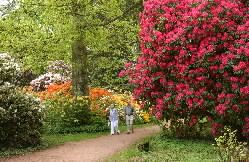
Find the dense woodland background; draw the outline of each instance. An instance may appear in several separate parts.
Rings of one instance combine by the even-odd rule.
[[[1,7],[2,15],[0,21],[0,51],[9,53],[20,60],[24,65],[26,70],[30,70],[36,75],[44,73],[49,61],[58,60],[62,60],[68,63],[72,63],[72,59],[73,47],[77,46],[77,41],[82,43],[82,48],[86,49],[84,54],[76,56],[77,58],[87,56],[87,61],[85,66],[84,78],[88,77],[91,86],[100,86],[110,88],[120,87],[127,88],[126,80],[117,77],[119,71],[122,69],[125,62],[135,60],[139,52],[138,39],[138,13],[142,11],[142,0],[65,0],[61,1],[53,0],[40,0],[35,2],[31,0],[11,0]]]

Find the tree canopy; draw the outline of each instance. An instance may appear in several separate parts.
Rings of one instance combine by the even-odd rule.
[[[74,40],[80,36],[84,39],[88,53],[89,76],[91,84],[98,86],[102,85],[108,87],[114,84],[121,84],[125,81],[119,78],[113,79],[115,77],[125,61],[135,59],[138,52],[138,41],[137,37],[138,27],[138,20],[137,16],[142,8],[142,0],[80,0],[76,1],[72,0],[65,0],[61,1],[51,0],[39,0],[35,2],[31,0],[17,0],[12,1],[15,7],[10,8],[6,11],[5,16],[1,18],[0,23],[1,36],[0,51],[7,51],[22,61],[26,68],[30,68],[39,74],[45,71],[47,61],[56,60],[63,60],[70,63],[72,51],[71,47]]]

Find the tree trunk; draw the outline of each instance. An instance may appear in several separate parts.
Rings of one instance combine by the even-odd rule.
[[[87,50],[83,40],[81,39],[77,40],[76,39],[72,45],[72,81],[73,95],[77,97],[78,96],[87,96],[89,95],[88,80],[87,60]]]

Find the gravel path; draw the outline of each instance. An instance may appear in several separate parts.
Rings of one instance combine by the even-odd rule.
[[[83,162],[100,161],[105,158],[121,150],[126,148],[130,145],[135,143],[138,140],[143,138],[154,134],[159,132],[160,130],[158,126],[152,126],[150,127],[141,128],[135,129],[135,134],[128,134],[122,133],[118,135],[111,136],[111,135],[99,137],[94,139],[85,140],[77,142],[69,142],[59,146],[44,150],[38,151],[33,153],[29,153],[23,156],[19,156],[7,159],[0,159],[0,162]]]

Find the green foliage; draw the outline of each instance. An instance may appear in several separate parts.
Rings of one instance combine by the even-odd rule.
[[[29,0],[16,0],[18,7],[7,14],[0,21],[1,38],[0,47],[0,51],[7,51],[13,54],[21,60],[27,69],[32,69],[35,73],[39,74],[43,73],[48,64],[48,61],[57,60],[63,60],[69,64],[71,61],[72,47],[72,42],[79,37],[83,37],[88,50],[89,74],[90,83],[95,86],[115,87],[124,84],[125,89],[126,80],[117,77],[118,72],[122,69],[124,62],[135,59],[138,52],[138,40],[137,36],[138,30],[138,14],[142,9],[142,0],[98,0],[94,1],[90,0],[81,0],[77,1],[71,0],[58,1],[54,0],[49,1],[41,0],[37,1]]]
[[[29,95],[24,94],[13,87],[7,85],[3,85],[5,86],[0,86],[0,147],[24,147],[33,146],[39,144],[40,142],[42,123],[42,119],[41,106],[39,100]]]
[[[118,22],[111,24],[109,30],[109,34],[107,38],[109,41],[107,45],[108,49],[104,51],[98,51],[94,53],[89,56],[89,60],[90,64],[89,63],[90,83],[94,86],[99,86],[113,89],[114,88],[130,89],[130,87],[127,87],[127,80],[123,78],[117,78],[118,74],[123,68],[125,62],[131,61],[135,60],[138,53],[138,43],[137,38],[138,28],[135,22],[124,21]]]
[[[187,122],[183,119],[170,120],[167,122],[162,121],[164,122],[158,123],[162,126],[163,130],[164,135],[165,134],[179,138],[191,138],[212,139],[211,131],[211,127],[209,123],[207,122],[206,118],[201,119],[203,120],[198,120],[198,121],[195,125],[191,126],[189,126],[188,122]]]
[[[31,81],[35,79],[37,76],[38,75],[34,74],[31,70],[26,70],[22,71],[22,72],[20,76],[18,79],[19,80],[19,84],[21,87],[28,86],[29,86]]]
[[[103,126],[107,125],[106,124],[105,119],[100,117],[94,113],[89,109],[89,104],[88,99],[83,98],[74,101],[71,99],[64,97],[66,98],[63,98],[51,100],[46,101],[47,108],[45,112],[46,115],[45,120],[45,129],[50,133],[70,133],[89,132],[87,133],[94,132],[99,132],[104,131],[108,128]]]
[[[57,60],[55,61],[51,61],[50,64],[47,69],[45,74],[39,76],[35,79],[34,79],[28,83],[32,86],[32,90],[35,91],[42,91],[46,89],[47,89],[48,86],[54,84],[59,84],[67,82],[72,79],[71,78],[72,73],[71,66],[67,64],[66,64],[61,60]]]
[[[249,151],[247,147],[249,145],[245,142],[240,142],[237,140],[236,133],[238,131],[232,131],[231,128],[226,127],[225,126],[223,135],[222,135],[217,138],[215,138],[216,144],[214,144],[219,155],[219,160],[222,161],[227,161],[240,160],[244,160],[249,159]]]
[[[153,137],[145,139],[137,144],[124,151],[120,153],[115,155],[108,160],[106,161],[176,161],[193,162],[197,162],[201,161],[210,162],[216,161],[218,156],[212,146],[210,141],[198,140],[193,140],[179,139],[172,137],[158,135]],[[141,144],[146,144],[149,143],[149,151],[147,152],[143,150],[142,152],[141,149]]]
[[[20,84],[21,74],[22,74],[20,65],[8,54],[0,54],[0,147],[25,147],[32,146],[36,145],[40,143],[40,136],[42,124],[42,119],[41,106],[39,100],[27,94],[24,94],[18,90],[15,86]]]
[[[50,60],[64,60],[69,62],[70,56],[67,52],[70,50],[71,46],[67,42],[71,40],[65,38],[62,42],[63,37],[57,35],[59,31],[62,35],[64,34],[63,30],[68,30],[62,27],[61,25],[60,29],[56,30],[54,28],[56,22],[55,20],[53,25],[48,22],[54,18],[55,18],[52,12],[50,16],[50,20],[45,20],[45,6],[39,8],[38,5],[27,5],[32,3],[27,1],[22,1],[22,3],[18,0],[17,1],[19,7],[18,7],[0,20],[0,26],[1,32],[0,36],[2,41],[0,43],[0,51],[6,51],[11,53],[21,60],[26,68],[30,68],[37,73],[42,73]]]
[[[102,123],[102,125],[98,125],[94,124],[82,126],[76,127],[65,127],[57,132],[52,132],[55,133],[65,134],[72,133],[83,133],[81,132],[87,133],[91,133],[106,132],[110,129],[107,125],[106,123]]]
[[[7,82],[15,85],[22,86],[28,85],[32,79],[34,79],[35,76],[34,75],[30,70],[24,70],[22,69],[22,65],[18,62],[10,55],[6,53],[0,53],[0,75],[1,77],[0,84],[2,84],[5,82]]]
[[[134,117],[134,123],[138,125],[142,124],[153,123],[157,120],[156,119],[150,115],[151,116],[147,115],[149,116],[148,119],[145,120],[143,117],[142,113],[145,113],[143,112],[139,113],[142,115],[140,115],[136,112],[135,116]]]

